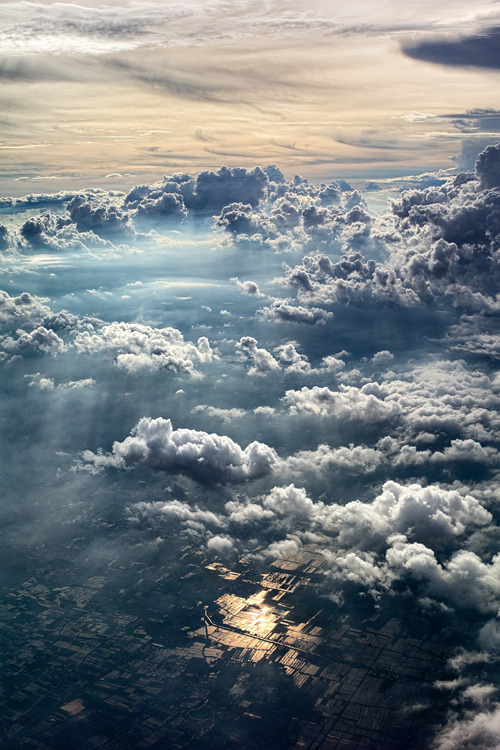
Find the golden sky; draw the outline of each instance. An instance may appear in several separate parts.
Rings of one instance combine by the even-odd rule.
[[[105,3],[83,0],[80,4],[45,2],[6,1],[0,8],[0,149],[2,153],[0,187],[5,194],[97,185],[117,188],[180,171],[196,172],[209,167],[278,164],[288,177],[296,173],[314,179],[387,177],[458,166],[453,156],[477,151],[486,142],[494,142],[500,129],[500,115],[496,112],[500,60],[474,60],[464,40],[476,40],[482,55],[482,42],[500,23],[499,2],[470,3],[462,0],[420,1],[371,0],[294,2],[257,0]],[[421,42],[437,42],[439,60],[431,59]]]

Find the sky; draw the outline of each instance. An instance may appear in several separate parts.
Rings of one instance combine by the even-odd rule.
[[[34,566],[64,547],[79,575],[104,575],[117,555],[129,560],[183,543],[226,565],[246,555],[258,569],[315,543],[325,559],[321,593],[348,613],[369,605],[374,611],[405,612],[434,624],[437,640],[453,624],[462,627],[435,686],[445,704],[428,750],[486,750],[500,747],[500,555],[499,284],[500,222],[499,3],[432,2],[241,2],[117,3],[3,2],[1,8],[0,338],[3,556],[15,560],[2,582],[2,591],[17,590]],[[87,540],[72,553],[75,538]]]
[[[470,169],[479,150],[498,133],[496,90],[499,66],[497,37],[500,12],[497,2],[370,2],[269,2],[258,0],[191,2],[106,3],[4,2],[0,10],[0,72],[2,172],[0,186],[11,195],[31,191],[31,184],[89,187],[89,178],[105,188],[130,186],[165,171],[198,171],[227,164],[249,167],[278,161],[288,178],[298,173],[312,179],[387,177],[454,167],[457,160]]]

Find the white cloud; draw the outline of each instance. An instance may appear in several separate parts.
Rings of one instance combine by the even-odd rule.
[[[242,293],[249,296],[263,297],[264,295],[260,291],[257,283],[253,281],[249,280],[242,282],[236,277],[234,277],[229,280],[235,283]]]
[[[159,418],[154,419],[143,417],[132,430],[132,434],[122,442],[114,442],[111,453],[85,451],[82,456],[85,463],[97,469],[109,467],[121,469],[142,465],[161,471],[182,472],[200,481],[212,484],[223,482],[242,482],[269,474],[278,460],[274,450],[265,444],[254,441],[244,449],[227,436],[186,429],[175,430],[169,419]]]
[[[78,333],[75,338],[75,346],[80,353],[93,354],[100,351],[110,351],[114,353],[117,366],[132,374],[143,370],[169,370],[176,374],[184,374],[194,377],[202,376],[194,367],[193,360],[203,363],[212,361],[214,354],[206,337],[200,337],[196,345],[185,341],[179,330],[172,328],[156,328],[136,323],[112,322],[95,332],[83,331]]]
[[[203,404],[201,404],[191,409],[192,413],[205,413],[209,416],[221,420],[222,422],[229,423],[246,415],[246,411],[239,408],[223,408],[215,407]]]
[[[386,400],[384,391],[371,384],[360,389],[352,386],[341,385],[338,391],[333,391],[327,387],[315,386],[311,388],[305,386],[299,390],[287,390],[283,400],[293,414],[301,413],[324,417],[332,417],[339,419],[361,420],[365,423],[381,422],[397,416],[400,412],[400,408],[396,403]]]
[[[236,349],[240,352],[251,362],[251,366],[248,371],[248,375],[262,376],[266,376],[281,370],[279,363],[270,352],[263,348],[259,348],[257,340],[249,336],[243,336],[236,344]]]
[[[16,337],[7,336],[0,340],[0,344],[4,349],[18,353],[25,353],[38,352],[55,356],[65,351],[67,347],[63,340],[52,330],[48,329],[43,326],[39,326],[28,333],[20,328],[16,332]]]

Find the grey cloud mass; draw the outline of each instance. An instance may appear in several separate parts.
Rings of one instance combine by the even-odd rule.
[[[456,38],[424,39],[415,43],[403,45],[403,52],[410,57],[418,60],[450,66],[471,66],[483,68],[500,69],[500,53],[499,49],[500,35],[500,28],[493,27],[469,36],[465,36]]]

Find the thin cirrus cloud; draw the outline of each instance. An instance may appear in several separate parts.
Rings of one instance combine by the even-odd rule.
[[[471,14],[467,4],[424,3],[417,14],[411,5],[389,4],[375,12],[372,4],[360,0],[349,7],[317,0],[306,10],[301,2],[271,3],[257,0],[230,5],[220,2],[98,4],[90,1],[82,5],[12,2],[0,8],[0,85],[10,98],[9,110],[17,125],[3,142],[5,184],[13,185],[10,176],[14,164],[22,164],[25,180],[64,176],[65,186],[76,183],[83,147],[86,154],[85,171],[109,185],[106,175],[131,172],[152,175],[159,161],[180,169],[187,163],[195,169],[218,166],[228,156],[239,165],[252,166],[264,156],[270,162],[280,159],[289,172],[298,171],[314,176],[367,173],[378,167],[393,175],[405,168],[446,166],[442,144],[450,153],[461,150],[461,136],[450,120],[411,121],[397,118],[414,109],[435,115],[494,105],[485,83],[477,78],[473,91],[467,85],[451,87],[436,65],[432,85],[423,85],[419,67],[410,62],[408,45],[396,43],[406,35],[428,33],[471,34],[486,27],[476,58],[491,66],[486,22]],[[45,150],[37,162],[27,156],[30,142]],[[495,8],[487,3],[489,28],[493,30]],[[109,162],[104,165],[100,156],[102,143],[106,143]],[[76,176],[67,175],[67,160],[75,165]],[[169,133],[161,132],[168,116]],[[424,50],[425,40],[412,46]],[[364,71],[370,67],[370,85]],[[486,137],[485,125],[478,132]]]

